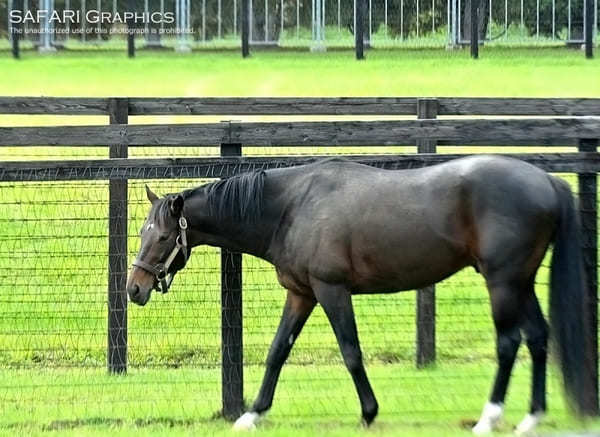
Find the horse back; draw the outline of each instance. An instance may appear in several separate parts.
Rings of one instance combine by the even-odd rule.
[[[301,282],[308,282],[310,274],[328,282],[345,282],[354,292],[380,292],[412,289],[438,282],[466,266],[486,267],[492,252],[502,245],[519,244],[509,236],[519,235],[525,242],[536,239],[528,228],[542,225],[551,229],[556,205],[556,196],[546,173],[522,161],[496,156],[473,156],[422,169],[391,171],[344,161],[331,161],[298,168],[286,176],[278,197],[284,211],[272,249],[278,269]]]

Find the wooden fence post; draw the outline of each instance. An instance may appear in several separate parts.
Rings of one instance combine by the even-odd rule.
[[[589,373],[585,383],[586,397],[585,414],[595,416],[599,414],[598,383],[598,316],[597,247],[597,222],[598,218],[597,205],[597,173],[583,173],[578,175],[579,206],[582,232],[582,250],[586,275],[589,307],[589,327],[588,334],[590,338],[590,357],[585,370]],[[597,152],[598,140],[591,139],[579,140],[579,152]]]
[[[222,335],[222,395],[223,415],[226,419],[234,420],[244,411],[243,390],[243,356],[242,303],[242,254],[221,249],[221,305],[222,323],[221,327]],[[241,156],[242,144],[221,144],[221,157]]]
[[[355,44],[356,60],[364,60],[364,38],[365,4],[366,0],[356,0],[356,29],[354,29],[355,33]]]
[[[108,300],[108,338],[107,361],[108,371],[112,373],[122,373],[127,371],[127,299],[126,292],[127,270],[127,234],[128,212],[128,180],[109,180],[109,247]],[[109,100],[109,108],[110,124],[128,124],[128,98],[115,98]],[[128,158],[128,144],[112,144],[109,153],[110,158]]]
[[[249,1],[251,0],[242,0],[241,25],[242,28],[241,31],[242,56],[245,58],[250,55],[249,46],[249,16],[250,12]]]
[[[436,357],[435,334],[435,286],[431,285],[422,289],[417,290],[416,311],[416,361],[417,367],[423,367],[434,362]],[[417,119],[433,119],[437,118],[438,108],[438,103],[437,99],[417,99]],[[436,153],[436,141],[424,139],[417,140],[417,153]]]

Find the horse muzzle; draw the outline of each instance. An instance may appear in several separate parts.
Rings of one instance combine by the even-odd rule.
[[[169,273],[167,271],[168,267],[164,264],[152,265],[140,260],[135,260],[132,265],[141,269],[152,275],[154,277],[154,281],[152,289],[164,294],[167,293],[175,275],[175,272]]]
[[[127,288],[127,294],[130,301],[138,305],[142,306],[146,305],[150,298],[151,293],[149,289],[144,291],[137,284]]]

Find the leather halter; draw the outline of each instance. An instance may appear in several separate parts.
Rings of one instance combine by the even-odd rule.
[[[157,284],[154,288],[158,291],[164,294],[167,293],[176,273],[177,272],[168,273],[168,270],[180,250],[184,257],[184,264],[187,263],[188,257],[188,249],[186,231],[188,227],[187,221],[184,217],[180,217],[178,221],[179,229],[179,234],[176,239],[176,244],[164,263],[158,263],[154,266],[141,260],[135,260],[132,265],[138,267],[154,276]]]

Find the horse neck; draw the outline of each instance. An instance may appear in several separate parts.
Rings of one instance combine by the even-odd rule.
[[[242,222],[235,222],[227,220],[214,222],[210,232],[203,232],[204,242],[199,244],[207,244],[220,247],[235,252],[245,253],[264,258],[267,251],[269,238],[264,238],[266,233],[259,230],[265,228],[259,223],[250,224]]]
[[[235,252],[247,253],[265,259],[273,231],[266,220],[258,220],[251,223],[243,220],[237,220],[213,217],[207,214],[208,209],[201,199],[194,200],[190,198],[186,203],[183,213],[190,225],[189,233],[190,239],[189,244],[193,247],[201,245],[207,245],[219,247]]]

